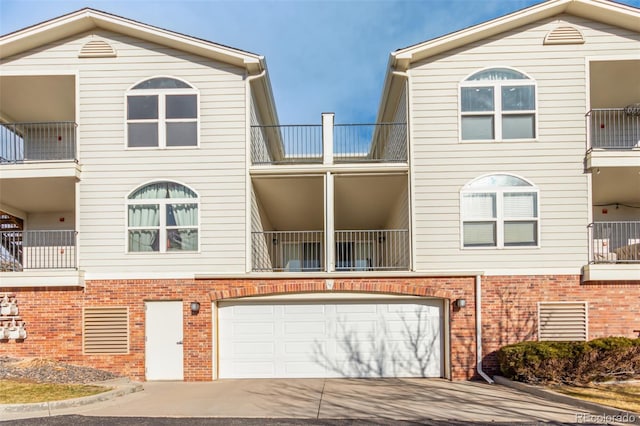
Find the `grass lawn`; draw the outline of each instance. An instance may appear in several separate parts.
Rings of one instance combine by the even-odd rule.
[[[61,384],[35,383],[5,380],[0,380],[0,404],[32,403],[62,400],[93,395],[101,393],[110,390],[110,388],[100,386],[71,384]]]
[[[554,386],[551,389],[560,393],[592,402],[617,408],[636,413],[640,413],[640,383],[634,383],[632,384],[605,384],[591,385],[584,387],[562,386]]]

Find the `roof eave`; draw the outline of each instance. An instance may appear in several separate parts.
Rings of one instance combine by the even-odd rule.
[[[260,73],[264,68],[264,61],[262,56],[220,45],[138,22],[92,9],[86,8],[6,35],[0,38],[0,58],[6,58],[32,49],[45,44],[97,28],[124,34],[137,38],[226,63],[247,69],[250,74]]]
[[[391,54],[394,64],[394,69],[405,71],[413,63],[445,52],[522,26],[537,21],[565,13],[599,21],[636,31],[640,28],[640,11],[635,8],[606,0],[551,0],[515,12],[447,35],[396,51]]]

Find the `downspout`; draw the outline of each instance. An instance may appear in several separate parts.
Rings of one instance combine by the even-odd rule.
[[[476,310],[476,347],[477,363],[476,368],[479,375],[486,381],[490,384],[492,384],[495,382],[482,370],[482,332],[481,309],[481,275],[476,275],[475,280],[476,304],[475,302]]]
[[[258,74],[254,75],[250,75],[245,78],[246,81],[249,82],[255,79],[257,79],[265,76],[266,74],[266,69],[263,70],[263,71]]]
[[[250,273],[253,267],[252,262],[252,246],[251,233],[252,229],[251,214],[252,208],[251,185],[251,179],[249,170],[251,163],[251,85],[251,81],[266,76],[266,68],[261,73],[251,76],[247,75],[245,78],[245,103],[246,101],[245,116],[246,125],[245,134],[246,143],[245,164],[245,186],[246,190],[245,211],[245,219],[249,232],[246,233],[245,240],[245,271]]]

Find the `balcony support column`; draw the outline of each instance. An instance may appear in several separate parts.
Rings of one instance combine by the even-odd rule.
[[[334,176],[330,172],[326,172],[325,179],[325,231],[325,260],[326,258],[325,270],[329,272],[335,271],[335,234],[334,211]]]
[[[335,113],[322,113],[322,130],[323,152],[323,165],[333,165],[333,156],[334,148],[333,150],[334,140],[334,121]]]

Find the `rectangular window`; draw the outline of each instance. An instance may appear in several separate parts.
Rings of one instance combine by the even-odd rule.
[[[535,103],[534,86],[502,86],[502,111],[531,111],[535,110]]]
[[[495,139],[494,126],[494,115],[480,116],[467,115],[462,117],[462,138],[465,140],[491,140]]]
[[[496,224],[495,222],[464,222],[464,233],[463,238],[465,247],[494,247],[497,245]]]
[[[168,122],[166,125],[166,142],[167,146],[197,146],[197,122]]]
[[[168,89],[166,93],[147,95],[128,94],[127,99],[127,146],[133,148],[143,148],[194,147],[198,145],[198,94],[172,94]]]
[[[197,119],[197,99],[196,95],[166,95],[166,119]]]
[[[128,143],[129,147],[158,147],[158,127],[157,123],[128,123]]]
[[[468,80],[462,83],[460,89],[460,134],[461,140],[476,141],[532,139],[536,137],[536,101],[535,84],[522,84],[522,80],[527,80],[526,76],[515,80],[512,74],[510,79],[496,78],[479,83],[480,80]],[[487,73],[484,77],[491,77]]]
[[[461,200],[462,232],[463,247],[499,247],[538,246],[538,192],[529,192],[498,189],[494,192],[473,192],[463,193]]]
[[[530,139],[535,137],[535,116],[532,114],[506,115],[505,113],[502,118],[502,135],[504,139]]]
[[[158,96],[130,96],[127,98],[128,110],[127,118],[130,120],[158,119]]]
[[[128,223],[129,229],[128,234],[129,238],[128,245],[129,252],[140,252],[159,251],[159,230],[160,224],[159,205],[151,204],[145,204],[141,205],[128,205]]]
[[[196,251],[198,248],[198,231],[197,227],[198,219],[198,204],[167,204],[166,209],[167,239],[167,251]]]
[[[504,226],[504,246],[537,246],[537,221],[520,221],[516,222],[512,221],[505,221]]]

